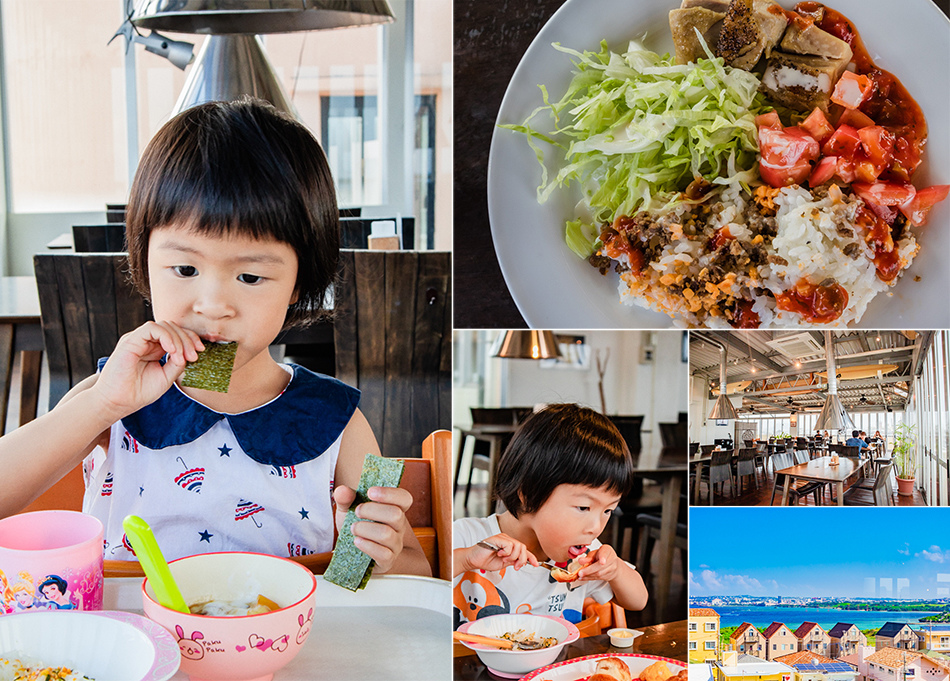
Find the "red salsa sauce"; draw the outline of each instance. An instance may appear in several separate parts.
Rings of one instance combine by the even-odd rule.
[[[616,228],[622,229],[627,225],[632,224],[632,220],[624,215],[615,220],[614,226],[609,226],[602,231],[600,237],[603,244],[603,253],[614,260],[619,259],[621,254],[627,254],[632,272],[640,273],[647,261],[643,250],[632,244],[623,232]]]
[[[782,310],[799,313],[806,321],[813,323],[829,323],[839,318],[847,306],[849,298],[847,291],[837,283],[833,283],[829,286],[814,285],[803,278],[791,289],[775,296],[777,307]]]
[[[891,227],[877,215],[866,207],[862,206],[858,211],[854,224],[865,232],[865,242],[873,247],[875,252],[873,259],[877,272],[878,278],[888,283],[896,278],[901,269],[900,260],[891,235]]]
[[[875,123],[892,131],[898,139],[903,139],[911,143],[904,149],[895,149],[897,157],[903,154],[906,158],[898,158],[907,173],[907,180],[919,163],[920,153],[927,139],[927,126],[922,110],[898,79],[891,73],[876,66],[852,22],[840,13],[817,2],[808,1],[796,3],[794,10],[800,15],[814,19],[819,16],[818,27],[848,43],[853,51],[852,61],[858,74],[867,76],[875,85],[871,96],[859,106],[859,110],[872,118]]]
[[[736,302],[735,308],[733,314],[733,319],[729,322],[732,327],[740,329],[755,329],[759,328],[761,321],[759,315],[753,309],[753,302],[748,300],[741,299]]]

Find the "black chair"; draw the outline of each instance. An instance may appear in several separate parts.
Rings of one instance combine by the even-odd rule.
[[[757,469],[755,464],[756,452],[755,448],[744,448],[739,450],[738,458],[736,464],[736,475],[738,482],[738,490],[740,495],[742,492],[742,479],[750,475],[753,476],[753,481],[756,488],[758,488],[758,480]]]
[[[74,249],[75,253],[123,253],[127,250],[125,240],[125,222],[115,222],[106,224],[86,225],[73,225],[72,229]]]
[[[890,506],[894,504],[889,484],[889,478],[894,463],[888,463],[881,466],[871,484],[866,479],[848,488],[844,493],[844,505],[861,505]]]
[[[788,498],[789,505],[797,505],[801,499],[810,495],[814,497],[815,505],[820,505],[825,484],[818,482],[804,482],[790,487]],[[775,494],[779,488],[784,488],[786,476],[777,471],[793,465],[793,454],[786,451],[774,454],[772,458],[774,469],[776,473],[769,505],[773,505]]]
[[[712,452],[712,457],[710,464],[705,473],[708,478],[710,497],[711,504],[715,493],[714,486],[719,483],[721,492],[724,496],[724,488],[725,482],[729,481],[731,494],[734,498],[737,494],[736,484],[733,477],[732,468],[732,460],[735,450],[725,449]]]
[[[640,415],[627,416],[623,415],[607,416],[615,426],[616,426],[628,447],[635,460],[637,460],[642,448],[641,430],[644,416]]]
[[[369,238],[373,222],[393,220],[399,226],[398,233],[400,233],[400,246],[404,249],[413,249],[415,237],[415,217],[392,218],[340,217],[341,248],[352,249],[367,249],[369,245]]]
[[[682,421],[674,423],[659,423],[662,447],[659,458],[660,466],[683,465],[687,464],[688,450],[688,428],[687,423]]]
[[[126,204],[106,204],[106,221],[109,223],[120,223],[124,224],[126,220]]]
[[[638,548],[637,569],[642,575],[649,575],[651,559],[655,545],[659,539],[662,522],[662,516],[657,513],[641,513],[636,515],[636,521],[640,528],[640,535]],[[680,507],[674,540],[674,548],[680,549],[683,574],[686,578],[688,571],[688,524],[681,520],[687,518],[688,510],[688,496],[681,493],[680,502]]]
[[[532,411],[528,408],[513,408],[509,407],[497,408],[471,407],[470,410],[473,427],[487,425],[498,425],[513,426],[518,424]],[[471,463],[462,506],[467,509],[475,470],[486,470],[491,476],[491,462],[490,453],[492,444],[491,440],[474,437]],[[466,438],[460,439],[456,463],[456,474],[455,483],[457,487]],[[499,451],[504,451],[514,432],[500,437]]]

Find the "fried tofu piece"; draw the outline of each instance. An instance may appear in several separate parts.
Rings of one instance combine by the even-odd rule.
[[[834,60],[817,56],[791,54],[775,51],[770,57],[765,71],[763,75],[761,88],[775,101],[798,111],[810,111],[817,107],[827,112],[833,88],[851,58]]]

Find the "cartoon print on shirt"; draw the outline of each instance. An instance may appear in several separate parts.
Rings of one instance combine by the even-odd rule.
[[[121,539],[121,544],[116,546],[111,549],[110,553],[114,554],[120,547],[125,549],[133,555],[136,555],[134,549],[129,541],[126,533],[123,533]]]
[[[250,517],[251,519],[258,528],[262,527],[261,523],[253,516],[256,514],[264,511],[265,509],[261,506],[252,502],[241,499],[238,504],[235,510],[235,520],[236,522]]]
[[[303,545],[291,542],[287,543],[288,552],[288,556],[300,556],[311,555],[315,552],[309,549]]]
[[[509,600],[505,593],[500,590],[491,578],[501,579],[504,575],[505,570],[493,573],[488,573],[481,571],[472,571],[464,573],[461,580],[453,589],[453,627],[456,628],[462,623],[497,614],[506,614],[510,612]]]
[[[293,479],[297,477],[295,466],[282,466],[273,464],[270,474],[284,479]]]
[[[175,459],[182,463],[186,470],[175,478],[175,483],[185,490],[200,493],[201,487],[203,483],[205,474],[205,468],[201,467],[197,467],[189,469],[187,465],[180,456]]]
[[[113,491],[113,474],[110,470],[107,474],[103,483],[102,488],[100,494],[104,497],[111,496]]]
[[[122,438],[122,449],[132,452],[137,453],[139,452],[139,444],[131,434],[126,429]]]

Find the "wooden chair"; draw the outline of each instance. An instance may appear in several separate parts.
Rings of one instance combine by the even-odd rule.
[[[139,326],[152,317],[150,308],[128,280],[127,256],[123,254],[38,254],[34,256],[34,267],[40,304],[43,333],[50,375],[49,409],[53,408],[72,386],[96,372],[97,359],[110,355],[121,335]]]
[[[736,464],[736,474],[739,492],[741,495],[743,486],[742,483],[743,478],[751,475],[756,489],[758,488],[758,478],[757,469],[755,464],[756,450],[753,448],[744,448],[739,450],[739,454]]]
[[[400,487],[408,490],[413,496],[413,503],[406,516],[428,560],[434,577],[449,580],[451,576],[452,543],[451,538],[452,510],[449,482],[451,474],[452,453],[451,432],[440,429],[429,435],[422,444],[422,458],[402,459],[406,466]],[[107,577],[140,577],[144,575],[138,562],[106,560],[103,566]],[[316,574],[323,574],[331,561],[332,551],[290,558],[307,567]],[[81,510],[81,492],[78,499],[63,500],[70,505],[60,507]]]
[[[873,480],[865,479],[849,487],[844,493],[844,505],[863,505],[890,506],[894,504],[889,483],[889,478],[894,463],[888,463],[881,466]]]
[[[74,253],[121,253],[126,252],[125,235],[125,222],[113,223],[91,225],[73,225],[72,230],[74,249]]]
[[[446,252],[384,251],[342,250],[341,270],[335,297],[334,341],[337,378],[362,391],[360,408],[373,428],[384,456],[418,457],[420,443],[431,432],[451,425],[451,317],[450,254]]]
[[[820,505],[825,484],[818,482],[803,482],[789,488],[788,505],[796,505],[805,497],[812,495],[816,505]],[[776,493],[779,489],[784,487],[785,475],[777,472],[781,469],[792,466],[794,461],[791,453],[787,451],[776,453],[772,457],[776,473],[769,505],[773,504]]]
[[[688,426],[686,422],[679,421],[675,423],[659,423],[662,446],[660,457],[660,465],[686,465],[688,456]]]
[[[613,601],[601,604],[591,597],[587,597],[584,601],[583,608],[584,619],[576,625],[582,637],[599,635],[612,628],[626,628],[626,614],[623,608]]]

